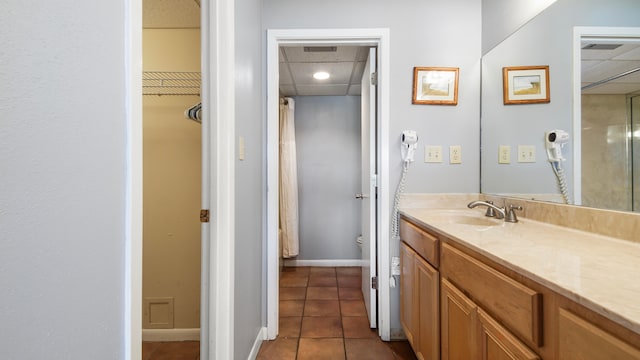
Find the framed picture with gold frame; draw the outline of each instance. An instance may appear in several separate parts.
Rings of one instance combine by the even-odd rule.
[[[505,105],[518,104],[525,104],[546,103],[550,103],[549,66],[518,66],[516,67],[503,67],[503,99]]]
[[[414,67],[413,86],[413,95],[412,104],[457,105],[458,99],[458,88],[459,68],[449,67]]]

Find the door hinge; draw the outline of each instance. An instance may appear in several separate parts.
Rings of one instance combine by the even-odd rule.
[[[209,210],[207,209],[202,209],[200,212],[200,222],[203,223],[208,223],[209,221]]]
[[[372,85],[376,86],[377,84],[377,72],[373,72],[372,74],[371,72],[371,85]]]
[[[377,276],[375,276],[371,278],[371,287],[372,289],[377,290],[378,288],[378,280]]]

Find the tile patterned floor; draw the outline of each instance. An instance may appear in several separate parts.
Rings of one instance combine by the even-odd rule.
[[[360,268],[333,268],[297,267],[284,269],[280,281],[280,308],[279,337],[273,341],[266,341],[262,344],[257,360],[324,360],[412,360],[417,359],[406,341],[382,342],[376,332],[370,329],[360,285],[361,277]],[[142,360],[199,360],[199,341],[184,341],[182,342],[144,342]]]
[[[308,359],[319,360],[327,359],[334,360],[412,360],[416,358],[407,341],[382,342],[375,331],[370,329],[360,285],[361,281],[360,268],[352,267],[318,267],[296,267],[283,269],[280,280],[280,312],[279,335],[276,340],[263,342],[257,360],[304,360]]]
[[[179,342],[143,342],[142,347],[142,360],[199,360],[200,345],[199,341],[181,341]]]

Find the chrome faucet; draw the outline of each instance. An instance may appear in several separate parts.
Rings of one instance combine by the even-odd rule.
[[[515,211],[516,210],[522,211],[523,210],[522,206],[509,205],[507,206],[505,202],[505,207],[498,207],[494,205],[492,201],[483,201],[479,200],[477,201],[473,201],[468,204],[468,207],[472,209],[478,206],[486,206],[487,210],[484,216],[490,217],[494,217],[498,219],[504,219],[505,222],[517,223],[518,221]]]
[[[494,205],[492,201],[483,201],[479,200],[477,201],[473,201],[468,204],[468,208],[472,209],[478,206],[487,206],[487,211],[484,215],[490,217],[495,217],[498,219],[505,219],[505,208],[501,208]]]

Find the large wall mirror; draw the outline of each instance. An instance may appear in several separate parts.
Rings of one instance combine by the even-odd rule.
[[[636,0],[558,0],[483,55],[482,62],[481,145],[481,192],[491,194],[499,194],[534,199],[564,202],[560,184],[566,184],[566,194],[570,203],[594,207],[630,211],[640,211],[640,159],[633,159],[640,154],[640,70],[640,25],[640,3]],[[505,105],[503,101],[503,68],[507,67],[549,65],[550,103],[513,104]],[[562,149],[563,160],[556,167],[549,162],[545,141],[548,132],[560,129],[568,134],[569,139]]]

